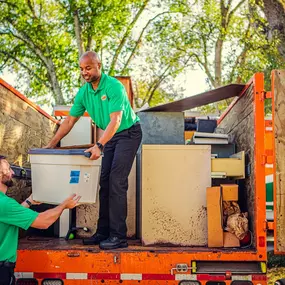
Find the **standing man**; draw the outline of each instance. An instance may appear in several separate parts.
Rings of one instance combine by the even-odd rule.
[[[96,160],[103,154],[99,196],[100,205],[97,231],[91,238],[82,240],[85,245],[91,245],[100,244],[100,249],[114,249],[128,246],[126,239],[127,229],[126,225],[128,178],[134,159],[142,139],[142,133],[138,117],[132,109],[124,86],[116,79],[101,72],[101,62],[95,52],[89,51],[82,55],[79,62],[81,74],[87,83],[79,89],[69,115],[61,125],[58,131],[46,148],[54,148],[57,144],[72,128],[79,118],[86,110],[96,125],[104,131],[103,135],[95,145],[85,152],[91,152],[91,159]]]
[[[0,156],[0,285],[14,285],[15,283],[14,271],[17,254],[18,240],[18,232],[19,228],[26,230],[31,226],[32,227],[40,229],[46,229],[58,219],[64,209],[71,209],[76,206],[80,198],[75,195],[71,196],[58,206],[54,208],[41,213],[38,213],[29,209],[30,205],[40,203],[33,201],[31,196],[25,201],[21,205],[14,200],[6,195],[7,189],[13,185],[12,176],[13,178],[14,173],[4,156]]]

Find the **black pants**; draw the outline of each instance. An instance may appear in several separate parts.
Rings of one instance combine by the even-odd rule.
[[[127,228],[126,224],[127,210],[127,201],[128,177],[132,167],[134,159],[142,139],[142,133],[140,124],[138,122],[130,128],[114,135],[112,139],[104,146],[104,156],[102,160],[102,167],[100,180],[99,203],[100,201],[99,216],[97,230],[98,233],[108,236],[115,237],[122,239],[126,238]]]
[[[0,266],[0,285],[15,285],[14,268],[10,267],[8,267]]]

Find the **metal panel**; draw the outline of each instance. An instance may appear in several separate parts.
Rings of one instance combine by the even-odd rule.
[[[137,115],[140,117],[142,130],[143,133],[142,144],[185,144],[184,137],[184,116],[182,112],[139,112]]]

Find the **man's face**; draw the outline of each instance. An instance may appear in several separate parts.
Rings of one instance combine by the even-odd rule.
[[[81,74],[85,81],[91,83],[99,79],[101,75],[101,69],[100,71],[101,65],[101,63],[96,61],[96,60],[91,58],[87,56],[86,56],[82,58],[81,58],[80,62],[79,62]]]
[[[4,159],[2,160],[0,160],[0,171],[1,183],[2,183],[8,187],[12,187],[13,186],[13,182],[12,178],[15,173],[14,172],[11,168],[8,162]]]

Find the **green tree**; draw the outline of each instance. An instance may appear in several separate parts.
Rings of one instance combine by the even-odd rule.
[[[131,61],[139,47],[138,41],[133,40],[132,31],[141,15],[150,1],[146,0],[142,1],[121,1],[117,0],[99,1],[91,0],[87,1],[77,0],[44,1],[40,0],[20,0],[16,2],[11,0],[2,0],[0,4],[1,13],[0,18],[0,52],[1,68],[8,67],[10,71],[18,73],[20,85],[25,80],[29,81],[29,93],[38,96],[51,93],[55,104],[64,104],[70,100],[75,88],[80,85],[80,81],[78,69],[78,57],[85,51],[92,49],[97,51],[102,57],[105,71],[110,74],[126,74]],[[49,101],[52,98],[44,98]],[[140,35],[143,36],[143,30]]]

